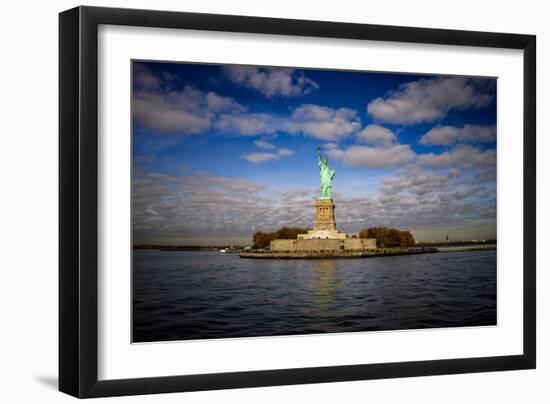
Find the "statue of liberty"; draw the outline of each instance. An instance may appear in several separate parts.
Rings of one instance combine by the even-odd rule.
[[[319,146],[317,147],[318,155],[318,161],[320,177],[320,194],[319,199],[332,199],[332,180],[336,172],[330,168],[328,164],[328,159],[324,158],[324,160],[321,155],[321,147]]]

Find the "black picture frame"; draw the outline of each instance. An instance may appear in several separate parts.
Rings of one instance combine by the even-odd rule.
[[[283,385],[494,371],[536,368],[536,199],[536,36],[526,35],[329,22],[175,12],[88,7],[78,7],[59,14],[59,346],[59,390],[79,398]],[[98,216],[98,28],[100,24],[284,35],[394,42],[518,49],[523,51],[524,68],[523,89],[524,188],[523,279],[523,351],[521,355],[322,367],[188,375],[100,381],[98,377]]]

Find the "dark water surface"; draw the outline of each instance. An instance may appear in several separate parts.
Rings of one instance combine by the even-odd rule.
[[[445,253],[358,259],[320,260],[266,260],[240,259],[238,255],[213,252],[189,252],[138,250],[133,253],[133,342],[281,335],[379,330],[490,325],[496,325],[496,251]]]

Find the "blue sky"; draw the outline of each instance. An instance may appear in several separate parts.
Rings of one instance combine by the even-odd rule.
[[[312,226],[314,210],[313,206],[319,184],[315,147],[320,144],[336,174],[333,184],[337,224],[341,231],[354,232],[366,227],[386,225],[411,230],[419,240],[441,239],[448,235],[453,239],[494,238],[496,234],[496,79],[465,77],[241,66],[146,62],[133,62],[133,212],[134,242],[201,244],[245,243],[256,230],[270,231],[285,225]]]

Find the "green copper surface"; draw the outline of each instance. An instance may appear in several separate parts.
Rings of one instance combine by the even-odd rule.
[[[320,179],[320,190],[319,199],[332,199],[332,180],[336,172],[330,168],[328,164],[328,159],[322,157],[320,147],[319,145],[317,149],[318,153],[318,160]]]

